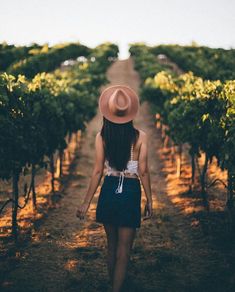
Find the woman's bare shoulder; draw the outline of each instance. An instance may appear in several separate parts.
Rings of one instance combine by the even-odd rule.
[[[141,142],[145,141],[147,137],[147,133],[144,131],[140,129],[138,129],[139,131],[139,141]]]
[[[101,135],[101,131],[98,131],[96,135],[96,139],[100,142],[103,140]]]

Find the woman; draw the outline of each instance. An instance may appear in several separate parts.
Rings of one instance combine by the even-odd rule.
[[[145,132],[134,128],[133,123],[133,119],[137,114],[139,107],[139,99],[134,90],[127,86],[121,85],[114,85],[107,88],[102,92],[99,101],[99,108],[103,116],[103,125],[101,131],[97,133],[95,141],[96,155],[95,165],[89,187],[83,203],[79,206],[76,215],[83,220],[102,177],[105,164],[107,169],[99,196],[96,211],[96,221],[102,223],[106,232],[108,249],[108,269],[113,291],[120,291],[126,274],[126,270],[129,260],[130,254],[137,228],[141,226],[141,190],[140,179],[142,183],[145,191],[146,201],[143,220],[150,218],[152,215],[152,198],[149,173],[147,160],[147,136]]]

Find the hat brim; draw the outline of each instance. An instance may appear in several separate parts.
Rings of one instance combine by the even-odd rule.
[[[140,105],[138,96],[133,89],[128,86],[122,85],[112,85],[114,86],[110,86],[105,89],[104,89],[99,98],[99,109],[102,115],[107,119],[112,122],[117,123],[126,123],[134,119],[138,112],[139,107]],[[129,96],[131,99],[131,106],[127,111],[126,115],[124,116],[119,116],[115,115],[111,112],[110,112],[108,104],[109,99],[112,94],[116,89],[121,89],[125,91]]]

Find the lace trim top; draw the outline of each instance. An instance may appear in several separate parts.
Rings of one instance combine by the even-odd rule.
[[[116,193],[122,193],[123,187],[123,182],[125,175],[125,174],[129,173],[130,174],[135,174],[139,175],[138,172],[138,160],[133,160],[133,143],[131,146],[131,159],[128,161],[127,166],[125,170],[119,171],[109,165],[109,163],[107,159],[105,160],[105,164],[107,168],[107,170],[106,175],[110,176],[113,173],[120,173],[119,177],[119,181],[118,186],[115,192]]]

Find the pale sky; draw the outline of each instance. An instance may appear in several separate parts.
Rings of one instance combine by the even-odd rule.
[[[128,44],[134,42],[144,42],[149,45],[176,43],[184,45],[195,41],[200,45],[206,45],[212,47],[235,48],[235,0],[115,0],[12,0],[2,1],[0,3],[0,42],[5,41],[10,44],[20,44],[25,45],[35,42],[40,44],[47,43],[51,45],[66,41],[78,41],[85,45],[92,47],[106,41],[114,42],[119,46],[121,59],[128,57]]]

